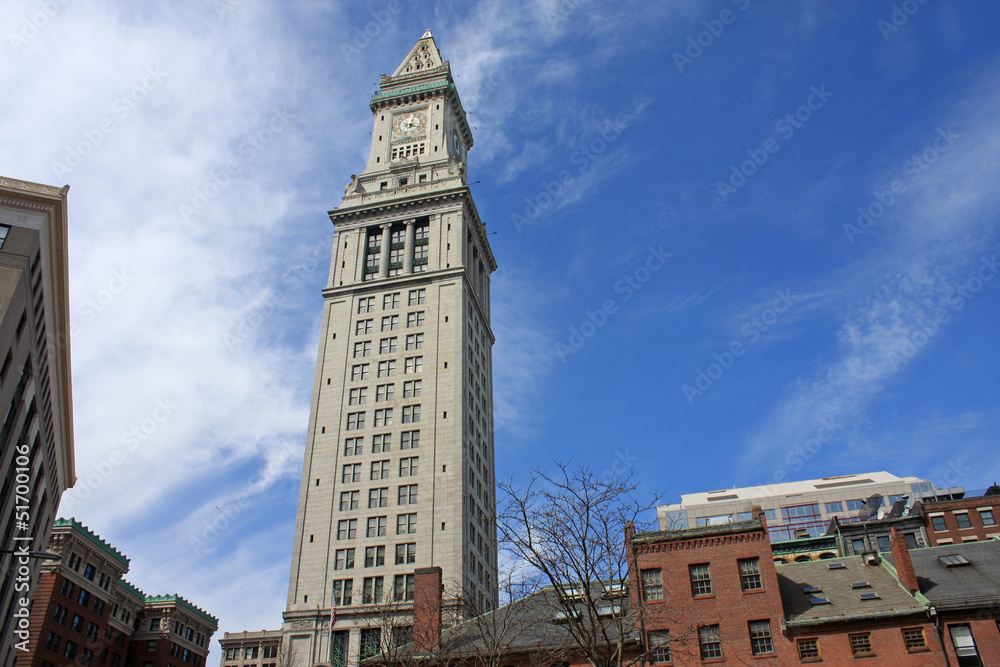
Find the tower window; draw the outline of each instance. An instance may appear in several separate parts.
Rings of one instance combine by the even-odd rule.
[[[420,174],[418,178],[418,182],[426,182],[427,178],[427,175],[425,174]]]
[[[388,183],[389,182],[380,182],[380,190],[384,190],[387,189]]]
[[[404,144],[392,147],[391,158],[393,160],[412,157],[425,154],[425,142],[416,142],[418,143]]]
[[[400,178],[399,181],[399,186],[402,187],[408,185],[408,179],[406,178]]]

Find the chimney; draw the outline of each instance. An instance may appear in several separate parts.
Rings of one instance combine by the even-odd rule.
[[[894,527],[892,531],[890,546],[898,578],[901,584],[912,594],[919,591],[919,584],[915,575],[907,544],[906,545],[905,536]]]
[[[759,519],[765,531],[767,531],[767,527],[765,514],[760,505],[753,505],[751,509],[751,515],[752,519]]]
[[[414,571],[414,618],[413,637],[415,650],[419,653],[430,653],[440,649],[442,614],[442,568],[436,567],[419,568]]]

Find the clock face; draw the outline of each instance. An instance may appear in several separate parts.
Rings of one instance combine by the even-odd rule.
[[[423,133],[426,127],[427,123],[425,114],[421,112],[414,112],[407,114],[403,114],[396,117],[393,122],[393,131],[398,136],[416,136]]]

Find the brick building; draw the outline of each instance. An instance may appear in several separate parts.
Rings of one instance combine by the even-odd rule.
[[[1000,526],[997,522],[1000,515],[1000,491],[995,485],[989,490],[997,493],[982,496],[934,502],[923,502],[920,507],[928,540],[930,546],[982,541],[994,537],[1000,537]]]
[[[664,531],[627,536],[633,566],[630,584],[632,603],[639,626],[643,628],[652,663],[683,665],[717,661],[777,666],[783,614],[781,593],[765,520],[759,519],[676,531]]]
[[[147,596],[123,579],[130,566],[129,558],[74,519],[57,519],[53,525],[50,549],[61,556],[60,561],[43,564],[39,585],[32,596],[27,652],[19,652],[11,663],[20,667],[62,667],[68,665],[99,667],[203,667],[212,633],[218,628],[216,619],[178,596]]]

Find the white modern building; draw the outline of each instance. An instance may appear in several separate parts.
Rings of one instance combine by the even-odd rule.
[[[657,515],[661,531],[749,520],[754,505],[759,505],[765,514],[772,542],[790,540],[805,536],[813,537],[823,535],[835,515],[843,523],[856,520],[866,499],[875,494],[882,495],[882,511],[887,513],[892,504],[903,498],[950,498],[965,492],[961,488],[937,490],[932,482],[911,476],[901,477],[883,471],[765,485],[727,489],[681,495],[681,502],[658,506]]]

